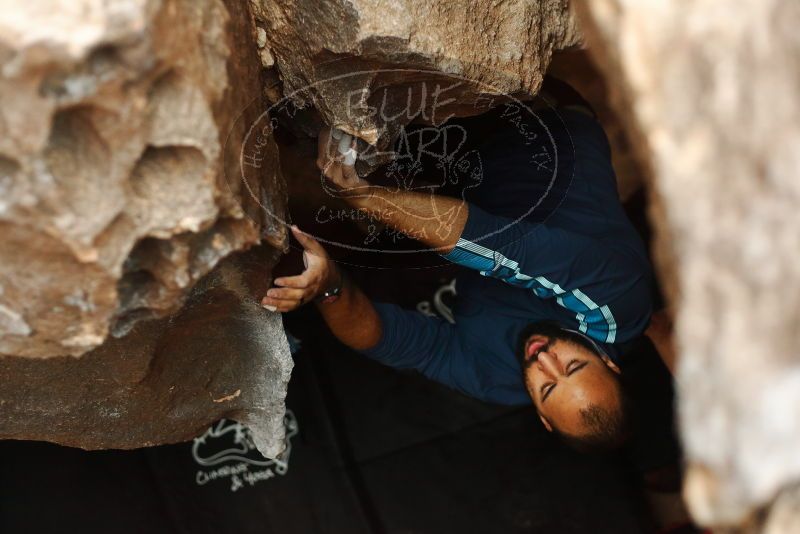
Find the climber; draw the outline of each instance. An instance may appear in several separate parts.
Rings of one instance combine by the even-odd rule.
[[[620,381],[619,358],[648,327],[651,315],[652,276],[644,245],[626,217],[619,202],[607,138],[590,108],[578,104],[539,111],[527,131],[545,127],[559,153],[557,165],[531,165],[531,148],[520,137],[518,127],[494,132],[478,151],[484,179],[472,197],[458,198],[377,185],[360,177],[353,166],[355,145],[342,133],[325,129],[320,133],[317,165],[334,188],[353,208],[368,211],[390,227],[412,235],[446,259],[467,268],[457,279],[458,296],[453,323],[386,303],[371,302],[315,239],[293,226],[292,231],[305,250],[307,269],[300,275],[277,278],[261,304],[272,310],[289,311],[312,299],[335,336],[346,345],[394,368],[414,368],[428,377],[474,397],[491,402],[518,406],[533,403],[544,426],[578,449],[612,449],[622,444],[629,433],[626,400]],[[545,196],[545,212],[532,218],[518,217],[520,202],[529,206]]]

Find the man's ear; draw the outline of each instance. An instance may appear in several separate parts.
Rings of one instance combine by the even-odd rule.
[[[551,424],[543,415],[539,414],[539,417],[542,423],[548,432],[552,432],[553,428]]]
[[[601,357],[604,363],[613,371],[618,374],[621,374],[621,369],[611,360],[609,356],[605,355],[601,356]]]

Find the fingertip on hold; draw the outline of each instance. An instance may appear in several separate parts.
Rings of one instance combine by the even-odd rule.
[[[339,154],[343,155],[347,154],[347,151],[351,149],[352,140],[352,136],[348,134],[343,134],[340,140],[339,139],[338,150]]]
[[[274,306],[266,304],[262,304],[262,307],[267,310],[271,312],[276,312],[277,310],[278,309]]]

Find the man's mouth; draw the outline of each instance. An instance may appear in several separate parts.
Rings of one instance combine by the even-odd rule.
[[[535,356],[548,344],[548,340],[537,340],[535,341],[530,341],[526,344],[525,353],[525,359],[527,360]]]

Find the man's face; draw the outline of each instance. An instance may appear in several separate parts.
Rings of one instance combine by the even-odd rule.
[[[558,335],[550,331],[550,335],[538,333],[531,334],[524,343],[526,385],[542,421],[548,430],[555,428],[564,433],[576,436],[583,435],[585,430],[580,411],[591,406],[596,406],[614,411],[620,409],[621,402],[617,376],[621,370],[606,356],[601,356],[569,338],[569,335]]]

